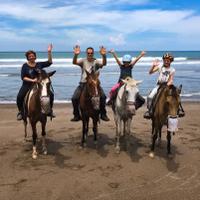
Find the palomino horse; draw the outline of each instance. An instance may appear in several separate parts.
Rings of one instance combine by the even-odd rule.
[[[180,102],[180,96],[182,85],[180,85],[178,89],[174,85],[169,86],[165,85],[161,85],[158,91],[158,93],[154,100],[155,104],[154,106],[153,104],[152,126],[152,140],[151,151],[149,155],[149,156],[153,158],[154,156],[154,150],[156,139],[158,138],[160,144],[161,138],[161,133],[163,125],[167,124],[167,152],[169,157],[171,157],[171,133],[173,133],[174,134],[177,129],[177,121],[178,123],[177,116],[178,110]]]
[[[136,99],[139,91],[137,87],[138,84],[142,82],[143,81],[137,81],[129,77],[125,78],[127,79],[122,80],[124,84],[123,84],[119,90],[115,101],[112,107],[114,113],[114,117],[116,126],[116,153],[120,153],[120,138],[122,134],[124,135],[127,143],[127,145],[129,145],[129,141],[130,129],[132,118],[136,113]]]
[[[98,126],[97,124],[99,120],[100,106],[100,90],[101,92],[100,86],[100,82],[98,78],[99,74],[94,72],[88,73],[86,70],[87,75],[86,84],[81,94],[80,101],[80,106],[82,121],[82,135],[81,146],[83,147],[85,146],[86,138],[88,134],[89,117],[90,118],[92,118],[93,122],[93,128],[94,138],[95,144],[97,141]]]
[[[47,154],[47,150],[45,140],[46,133],[45,129],[47,120],[47,115],[51,112],[50,97],[50,92],[51,82],[50,78],[56,71],[51,72],[47,73],[43,70],[37,70],[38,74],[37,76],[38,82],[34,84],[32,88],[25,99],[25,111],[23,119],[24,120],[25,132],[25,139],[27,135],[27,119],[28,117],[32,128],[33,149],[32,156],[32,158],[35,159],[37,158],[36,142],[37,138],[37,134],[36,125],[39,120],[41,122],[42,130],[42,149],[44,154]]]

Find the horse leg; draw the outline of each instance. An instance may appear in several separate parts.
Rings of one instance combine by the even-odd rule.
[[[154,128],[154,133],[153,131],[152,139],[151,152],[149,154],[150,157],[153,158],[154,158],[154,152],[155,144],[158,134],[158,130]]]
[[[121,131],[122,127],[122,119],[121,121],[118,117],[116,129],[116,146],[115,150],[116,148],[116,153],[120,153],[120,139],[121,133],[122,129]]]
[[[171,150],[171,132],[169,131],[167,131],[167,153],[169,157],[172,157]]]
[[[160,129],[159,130],[158,134],[159,132],[158,137],[157,147],[158,145],[160,148],[161,144],[161,138],[162,128]]]
[[[87,136],[88,138],[89,125],[89,117],[86,118],[85,131],[85,137],[84,135],[85,139],[85,143],[84,144],[86,148]]]
[[[82,134],[81,147],[84,147],[85,145],[85,141],[87,132],[86,128],[87,130],[87,122],[86,117],[82,115]]]
[[[123,120],[122,124],[123,122],[123,129],[122,136],[125,137],[127,132],[127,121],[125,120]]]
[[[46,132],[45,130],[46,126],[47,118],[45,115],[42,119],[41,123],[42,127],[42,151],[44,155],[47,155],[47,149],[45,137],[46,137]]]
[[[93,119],[93,128],[94,138],[94,142],[97,149],[97,135],[98,131],[97,120],[95,119]]]
[[[126,122],[126,139],[125,137],[126,143],[126,149],[129,150],[130,146],[130,132],[131,120],[133,119],[129,118],[128,119]]]
[[[38,158],[37,157],[36,142],[37,138],[36,123],[37,122],[31,122],[32,132],[33,146],[32,158],[34,159]]]
[[[25,132],[24,137],[25,142],[26,141],[27,135],[27,119],[25,117],[24,122],[24,134]]]

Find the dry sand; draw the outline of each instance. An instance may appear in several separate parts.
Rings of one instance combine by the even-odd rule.
[[[200,199],[200,103],[183,103],[186,113],[186,117],[179,119],[179,131],[172,139],[172,150],[174,157],[170,160],[166,155],[166,128],[164,128],[161,148],[156,146],[156,157],[152,160],[148,155],[151,138],[151,122],[142,118],[145,108],[141,108],[137,113],[132,123],[131,147],[128,151],[122,150],[118,156],[114,150],[115,127],[112,112],[108,107],[108,114],[111,119],[110,123],[101,121],[99,125],[99,132],[98,145],[97,150],[93,142],[92,131],[90,131],[87,148],[80,150],[79,145],[81,133],[81,122],[70,122],[72,110],[71,105],[56,105],[54,110],[57,116],[53,121],[49,121],[47,125],[47,133],[48,155],[39,154],[37,161],[31,158],[32,145],[31,140],[31,130],[29,126],[28,142],[24,142],[23,123],[16,121],[16,114],[17,110],[15,105],[0,105],[0,200],[87,200],[99,200],[166,199],[174,200],[181,199]],[[38,130],[39,142],[41,137],[39,123]]]

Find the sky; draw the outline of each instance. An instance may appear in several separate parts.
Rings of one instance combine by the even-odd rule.
[[[116,50],[172,50],[200,50],[200,0],[94,0],[90,1],[82,0],[8,0],[0,0],[0,51],[24,51],[31,49],[42,51],[46,50],[49,43],[52,43],[55,51],[72,51],[74,45],[78,44],[83,48],[90,46],[97,48],[102,45],[109,49],[113,48]]]

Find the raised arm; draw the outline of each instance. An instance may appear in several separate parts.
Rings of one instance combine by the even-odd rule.
[[[52,53],[53,45],[51,44],[49,44],[48,49],[48,62],[51,63],[52,63]]]
[[[101,67],[105,66],[107,64],[106,53],[106,48],[102,46],[100,48],[100,53],[102,56],[102,66]]]
[[[131,63],[130,65],[135,65],[139,60],[139,59],[143,57],[146,53],[147,52],[143,51],[139,54],[139,56],[134,59]]]
[[[149,71],[149,74],[151,74],[157,71],[158,71],[159,67],[159,63],[160,64],[158,59],[156,59],[155,61],[154,59],[152,66]]]
[[[112,49],[108,52],[112,54],[116,61],[119,66],[122,66],[122,64],[118,58],[116,53],[115,53],[114,49]]]
[[[74,48],[74,55],[73,60],[73,64],[78,65],[79,65],[78,60],[78,54],[79,56],[81,49],[80,51],[80,46],[78,45],[77,44]]]

